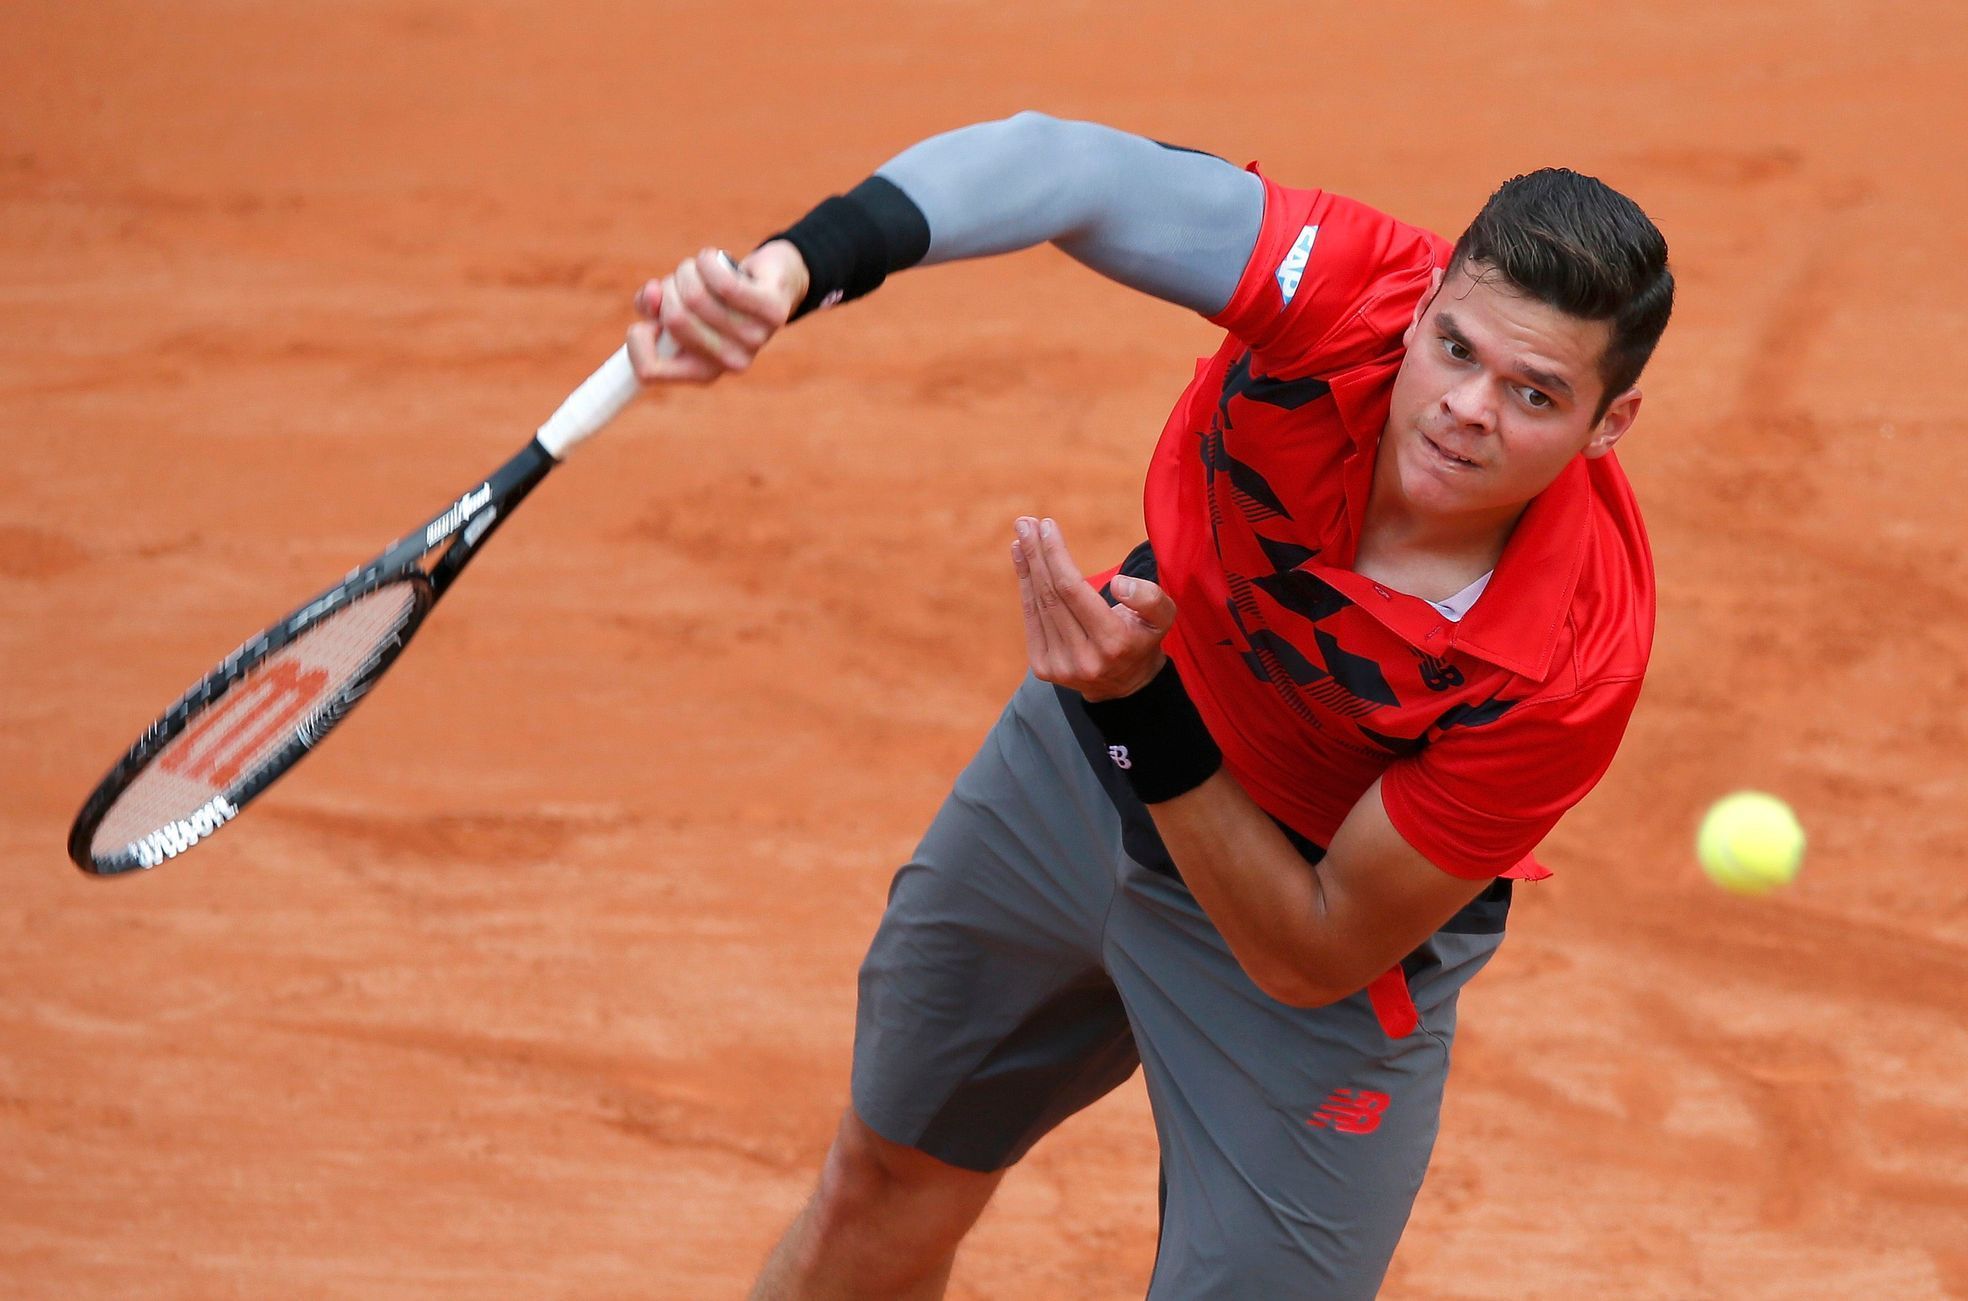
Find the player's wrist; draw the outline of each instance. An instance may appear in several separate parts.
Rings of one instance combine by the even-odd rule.
[[[1080,693],[1088,703],[1099,703],[1135,694],[1146,688],[1168,665],[1168,657],[1157,645],[1151,658],[1135,668],[1128,676],[1112,686],[1080,687]]]
[[[775,237],[761,245],[745,262],[749,274],[768,277],[789,304],[789,312],[804,300],[812,281],[812,276],[798,248],[788,240]]]
[[[926,219],[912,200],[889,180],[874,175],[846,194],[828,198],[791,226],[765,241],[785,241],[797,251],[808,281],[789,319],[795,320],[815,310],[862,297],[879,287],[889,274],[917,264],[928,251],[930,235]]]
[[[1223,756],[1187,692],[1172,659],[1165,659],[1159,671],[1140,689],[1128,695],[1084,703],[1086,713],[1108,743],[1110,757],[1145,805],[1170,800],[1203,784],[1222,767]]]

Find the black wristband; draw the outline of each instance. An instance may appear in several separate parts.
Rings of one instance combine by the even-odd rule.
[[[1169,660],[1149,683],[1131,695],[1084,704],[1088,716],[1109,743],[1109,757],[1123,773],[1143,803],[1152,804],[1172,799],[1201,785],[1221,768],[1223,757],[1183,685],[1173,661]]]
[[[768,239],[786,239],[798,249],[810,275],[808,293],[790,316],[794,321],[818,308],[849,301],[874,291],[891,273],[916,265],[926,254],[931,240],[928,224],[920,209],[901,189],[881,176],[872,176],[844,196],[830,196],[792,226]]]

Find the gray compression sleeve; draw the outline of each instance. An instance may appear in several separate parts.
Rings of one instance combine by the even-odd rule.
[[[1026,112],[1004,120],[959,129],[916,144],[877,170],[921,208],[932,236],[924,264],[999,254],[1050,241],[1080,262],[1120,283],[1211,316],[1228,304],[1256,241],[1263,214],[1263,186],[1256,176],[1212,155],[1177,149],[1107,127]]]

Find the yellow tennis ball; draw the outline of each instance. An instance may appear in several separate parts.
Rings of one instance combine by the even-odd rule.
[[[1713,803],[1702,820],[1697,841],[1698,857],[1707,875],[1719,886],[1740,894],[1763,894],[1791,882],[1801,868],[1806,836],[1792,809],[1778,797],[1762,792],[1740,791]]]

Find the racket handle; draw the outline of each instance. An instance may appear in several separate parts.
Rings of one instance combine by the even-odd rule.
[[[565,453],[600,430],[615,418],[637,394],[640,387],[625,344],[582,383],[538,430],[535,438],[556,461],[564,459]],[[665,329],[657,336],[656,349],[659,358],[673,358],[680,350]],[[744,274],[726,251],[718,250],[717,257],[735,274]]]
[[[547,452],[557,460],[563,459],[568,451],[600,430],[617,416],[639,392],[640,387],[625,344],[586,379],[537,430],[536,438]],[[659,356],[675,356],[676,346],[666,332],[659,336],[657,346]]]

